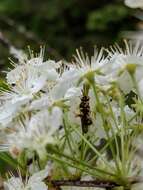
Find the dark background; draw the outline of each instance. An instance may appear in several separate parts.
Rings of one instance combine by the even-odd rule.
[[[0,0],[0,31],[3,36],[7,40],[16,47],[22,49],[26,50],[28,45],[34,50],[38,50],[40,45],[46,45],[45,55],[49,57],[58,60],[62,58],[70,60],[72,56],[75,52],[75,48],[83,47],[86,51],[91,53],[94,45],[101,46],[107,46],[116,42],[120,43],[120,42],[123,37],[123,31],[130,30],[137,30],[137,20],[134,16],[134,10],[129,8],[125,6],[123,0]],[[0,71],[7,67],[9,53],[7,47],[0,43]]]

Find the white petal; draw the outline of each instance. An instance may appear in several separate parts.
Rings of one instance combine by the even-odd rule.
[[[5,106],[0,107],[0,123],[5,126],[6,125],[12,121],[12,120],[16,115],[19,109],[19,105],[17,104],[13,104],[9,102],[4,105]]]
[[[54,131],[59,128],[62,123],[62,113],[61,109],[57,107],[53,107],[52,112],[49,117],[49,122],[51,126],[51,131],[53,128],[53,132]]]
[[[7,82],[10,84],[14,84],[20,79],[21,75],[21,74],[23,71],[24,70],[24,66],[22,65],[20,65],[18,66],[9,72],[7,74],[6,79],[7,77]]]
[[[48,176],[50,167],[48,165],[45,167],[46,168],[36,173],[32,176],[31,176],[29,180],[29,184],[36,183],[36,182],[40,182],[46,178]]]
[[[51,106],[49,97],[45,96],[43,97],[39,98],[41,99],[35,100],[34,100],[31,104],[29,108],[31,110],[36,110],[47,107],[48,107],[50,104]]]
[[[81,94],[81,89],[80,88],[72,87],[73,88],[69,88],[66,93],[65,95],[65,99],[66,98],[70,99],[76,96],[80,96]]]

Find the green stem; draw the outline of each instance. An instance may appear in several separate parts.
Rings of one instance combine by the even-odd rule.
[[[87,167],[88,168],[96,171],[100,173],[105,174],[112,176],[115,176],[113,173],[104,171],[104,170],[98,168],[90,165],[81,160],[78,160],[71,157],[63,153],[58,152],[60,151],[53,150],[53,153],[58,154],[56,155],[61,156],[75,163],[82,165],[83,167]]]
[[[65,136],[67,140],[69,148],[74,158],[74,154],[75,154],[72,148],[71,142],[69,136],[69,134],[71,138],[71,136],[68,130],[67,129],[68,121],[67,123],[68,119],[67,121],[67,115],[68,114],[64,113],[64,117],[63,122],[64,124]]]
[[[74,168],[78,169],[82,171],[95,177],[99,176],[93,172],[92,172],[88,169],[86,169],[83,167],[79,165],[78,166],[72,163],[65,160],[64,161],[59,158],[58,158],[47,153],[47,157],[52,160],[54,160],[62,164],[67,165]]]
[[[109,141],[109,145],[114,159],[116,166],[117,169],[120,173],[120,168],[117,158],[114,148],[112,144],[111,139],[105,127],[106,123],[106,119],[103,117],[105,117],[104,114],[104,109],[101,103],[100,102],[100,101],[96,88],[95,84],[91,84],[93,89],[94,94],[97,102],[98,107],[100,108],[100,112],[103,123],[103,128],[106,134],[107,138]],[[115,140],[117,141],[116,138]]]

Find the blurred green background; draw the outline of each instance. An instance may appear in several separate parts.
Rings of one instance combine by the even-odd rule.
[[[122,38],[122,32],[126,30],[135,30],[137,26],[136,27],[137,19],[132,15],[134,14],[133,10],[125,6],[123,0],[0,0],[0,34],[3,34],[4,38],[16,47],[22,49],[27,49],[27,46],[30,45],[32,49],[39,49],[40,45],[46,45],[46,50],[45,52],[48,57],[58,60],[64,57],[66,60],[70,59],[75,52],[75,48],[79,48],[81,45],[87,52],[91,52],[91,50],[95,44],[99,46],[106,46],[115,42],[119,42]],[[0,43],[0,70],[3,70],[7,64],[9,55],[8,48],[4,44]]]

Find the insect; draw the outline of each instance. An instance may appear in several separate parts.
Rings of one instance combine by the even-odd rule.
[[[87,133],[88,131],[88,125],[89,127],[92,123],[91,114],[90,116],[90,111],[89,98],[90,100],[89,96],[84,95],[84,96],[81,97],[81,102],[79,106],[80,110],[80,114],[79,115],[81,119],[82,131],[83,133]]]

